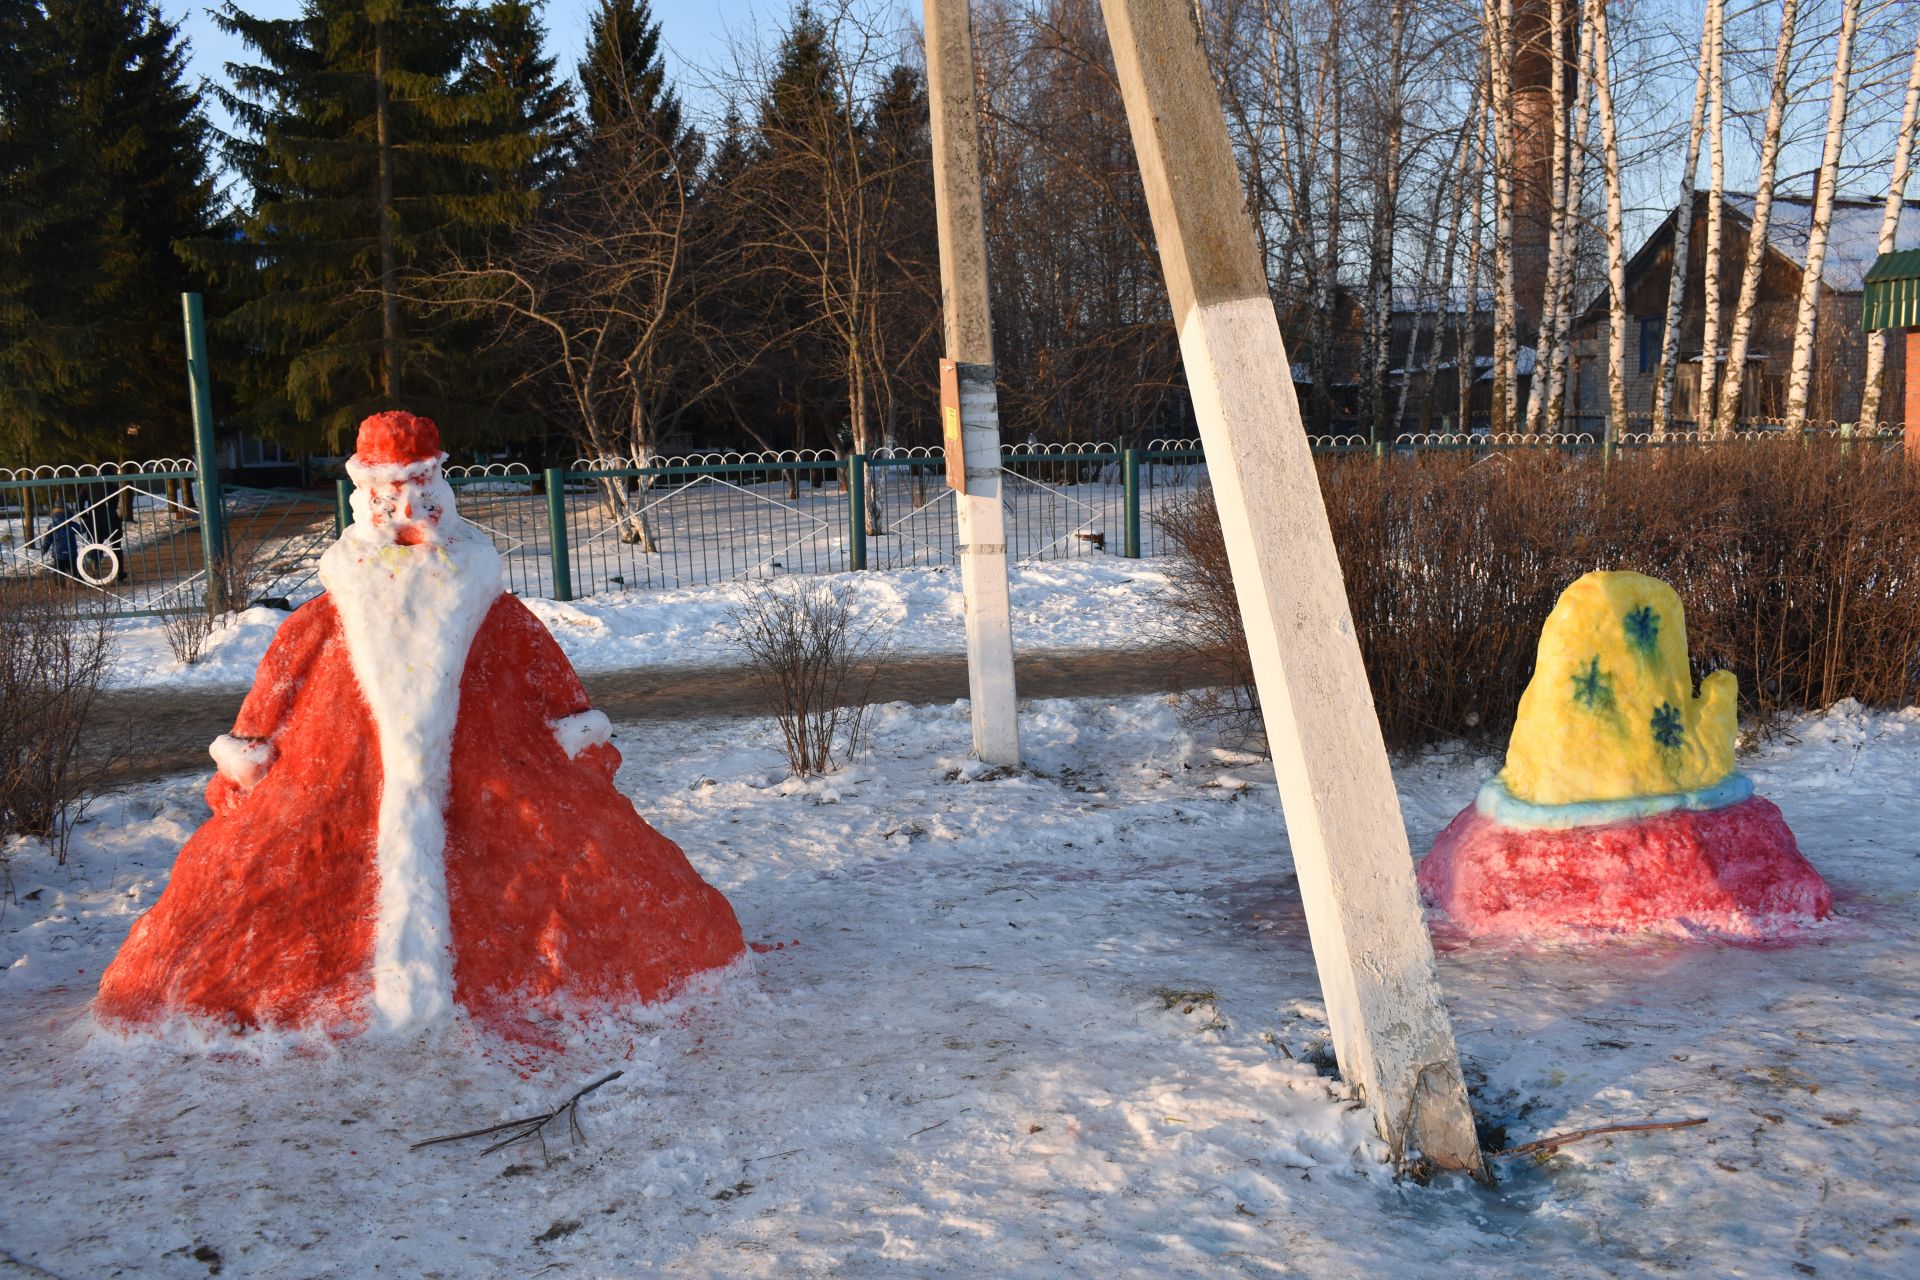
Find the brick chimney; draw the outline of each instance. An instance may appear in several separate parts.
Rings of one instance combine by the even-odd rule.
[[[1536,344],[1545,290],[1552,208],[1553,134],[1551,31],[1548,0],[1517,0],[1514,10],[1513,124],[1514,128],[1514,272],[1518,338],[1522,344]],[[1574,51],[1570,46],[1560,65],[1568,71],[1564,102],[1572,108]],[[1566,34],[1572,35],[1573,21],[1562,21]],[[1568,0],[1569,19],[1574,16],[1575,6]]]

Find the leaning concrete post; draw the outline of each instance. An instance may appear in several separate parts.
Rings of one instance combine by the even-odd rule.
[[[1242,614],[1316,962],[1342,1073],[1363,1092],[1396,1158],[1417,1150],[1442,1167],[1484,1172],[1451,1027],[1420,905],[1406,832],[1346,598],[1344,584],[1228,136],[1191,7],[1178,0],[1102,0]]]
[[[966,0],[925,0],[926,52],[946,354],[961,365],[961,415],[964,486],[955,494],[963,585],[974,749],[982,762],[1015,766],[1020,760],[996,396],[994,380],[969,13]]]

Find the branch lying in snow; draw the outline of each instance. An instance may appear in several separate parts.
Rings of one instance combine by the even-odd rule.
[[[1554,1135],[1493,1153],[1494,1158],[1514,1156],[1549,1150],[1591,1137],[1615,1133],[1685,1129],[1707,1123],[1708,1117],[1704,1116],[1681,1120],[1606,1125],[1571,1131],[1564,1134]]]
[[[6,1265],[36,1276],[48,1277],[52,1280],[62,1280],[54,1273],[46,1270],[16,1257],[3,1249],[0,1249],[0,1262]]]
[[[429,1146],[500,1134],[507,1135],[484,1150],[481,1154],[487,1155],[536,1136],[541,1144],[543,1159],[547,1157],[545,1127],[562,1116],[566,1118],[570,1139],[584,1144],[585,1136],[577,1117],[578,1103],[587,1095],[623,1075],[623,1071],[617,1070],[583,1087],[549,1112],[470,1131],[427,1139],[411,1145],[409,1149],[416,1151]]]

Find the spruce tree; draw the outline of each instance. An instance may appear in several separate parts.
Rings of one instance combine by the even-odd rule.
[[[494,98],[479,134],[500,140],[501,157],[490,180],[521,191],[546,191],[568,168],[569,152],[578,141],[579,123],[574,114],[572,89],[555,78],[555,60],[542,54],[545,31],[539,4],[528,0],[495,0],[476,11],[477,36],[464,79],[467,90]]]
[[[200,283],[176,251],[176,241],[208,235],[216,223],[216,199],[206,160],[207,130],[197,93],[185,86],[184,48],[177,28],[146,0],[0,0],[0,288],[0,414],[9,424],[8,454],[37,461],[149,455],[184,450],[191,435],[183,378],[178,294]]]
[[[690,180],[703,146],[698,134],[685,124],[679,99],[667,84],[665,64],[660,52],[660,25],[653,20],[647,0],[602,0],[590,21],[588,47],[578,72],[582,87],[589,146],[611,143],[617,136],[625,146],[652,145],[680,171],[683,181]]]
[[[252,17],[229,0],[215,20],[251,45],[260,61],[228,67],[235,88],[219,92],[240,130],[226,140],[229,159],[254,194],[240,246],[203,245],[206,260],[225,262],[228,280],[254,288],[228,325],[258,351],[242,395],[256,427],[281,439],[340,447],[362,415],[402,406],[439,417],[451,437],[471,439],[494,425],[459,316],[434,302],[429,277],[456,246],[476,244],[530,216],[538,195],[509,176],[537,156],[539,148],[514,131],[526,114],[479,82],[469,67],[483,29],[473,13],[448,0],[307,0],[299,17],[277,20]]]

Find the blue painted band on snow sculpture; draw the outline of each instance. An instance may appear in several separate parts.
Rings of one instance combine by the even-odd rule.
[[[1475,804],[1479,813],[1506,827],[1520,829],[1568,829],[1642,819],[1677,810],[1706,811],[1739,803],[1754,795],[1753,783],[1744,775],[1736,772],[1710,787],[1688,792],[1556,805],[1527,802],[1512,796],[1499,776],[1489,779],[1480,789]]]

